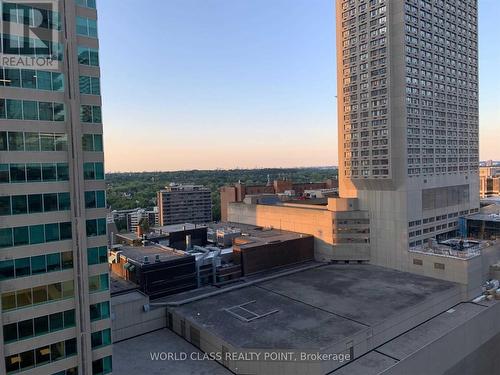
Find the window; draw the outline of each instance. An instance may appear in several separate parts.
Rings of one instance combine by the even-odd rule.
[[[86,208],[90,209],[95,208],[105,208],[106,206],[105,191],[88,191],[86,192],[85,193],[85,204]]]
[[[18,341],[40,335],[46,334],[60,330],[75,327],[75,310],[73,309],[62,312],[21,321],[3,326],[4,340],[7,343]]]
[[[413,260],[413,264],[416,265],[422,266],[423,265],[423,261],[420,259],[418,259],[414,258]]]
[[[101,106],[82,105],[81,104],[80,113],[80,117],[82,122],[85,123],[102,123]]]
[[[434,263],[434,269],[443,270],[445,269],[445,264],[441,263]]]
[[[88,258],[88,265],[93,265],[98,264],[107,263],[108,260],[107,255],[107,248],[108,247],[105,246],[101,247],[87,248]]]
[[[95,152],[102,152],[103,150],[103,142],[102,135],[100,134],[84,134],[82,138],[82,147],[84,151]]]
[[[91,333],[91,345],[92,349],[93,349],[109,345],[111,344],[111,329],[107,329],[100,331]]]
[[[113,357],[110,356],[103,358],[92,362],[92,375],[103,375],[108,374],[112,372],[112,358]]]
[[[76,354],[76,338],[71,339],[40,347],[17,354],[12,355],[5,357],[6,370],[7,374],[15,373],[27,369],[40,366],[66,358],[68,358]]]
[[[97,38],[97,20],[78,16],[76,18],[76,30],[78,35],[86,36],[88,37]]]
[[[55,223],[40,225],[26,226],[22,227],[6,228],[0,229],[0,248],[37,244],[47,242],[66,240],[72,238],[71,227],[71,222],[65,222],[61,223]],[[106,228],[102,229],[100,225],[99,229],[105,233]],[[103,220],[105,225],[105,219],[98,219]]]
[[[98,162],[96,163],[84,163],[84,179],[87,180],[100,180],[104,179],[104,168],[103,163]]]
[[[80,76],[79,81],[80,93],[90,95],[100,95],[100,79],[97,77],[84,76]]]
[[[109,280],[107,272],[106,274],[97,275],[91,276],[89,278],[89,291],[92,293],[97,292],[104,291],[109,289]]]
[[[78,62],[83,65],[91,66],[95,66],[95,67],[99,66],[99,54],[98,50],[94,49],[88,47],[78,46]]]
[[[98,219],[94,219],[88,220],[86,221],[86,225],[87,237],[106,235],[106,219],[104,218],[100,218]]]
[[[90,317],[91,321],[101,320],[102,319],[106,319],[110,317],[110,308],[109,301],[99,303],[91,305],[90,306]]]
[[[13,99],[0,99],[0,119],[28,120],[51,121],[65,121],[65,109],[64,104],[60,103],[15,100]],[[98,111],[97,116],[100,116]]]
[[[60,16],[58,12],[26,5],[11,3],[7,3],[3,5],[3,20],[14,23],[26,24],[31,26],[36,25],[41,28],[59,30],[61,29]]]
[[[0,68],[0,76],[3,78],[0,81],[0,87],[4,86],[51,91],[64,91],[64,78],[63,73],[38,70],[33,70],[10,68]]]
[[[63,282],[59,282],[52,284],[46,285],[20,290],[2,293],[2,311],[7,311],[26,307],[44,303],[56,301],[67,298],[72,298],[74,295],[74,284],[73,280]]]
[[[79,6],[84,7],[95,9],[96,9],[96,1],[94,0],[76,0],[76,4]]]
[[[29,163],[31,164],[0,164],[0,183],[17,183],[36,182],[65,181],[69,181],[69,172],[68,163],[48,164]]]

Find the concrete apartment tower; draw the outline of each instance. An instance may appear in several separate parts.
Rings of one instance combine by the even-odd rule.
[[[212,207],[211,192],[209,188],[201,185],[193,185],[171,184],[164,189],[157,192],[157,202],[159,209],[159,221],[161,226],[187,223],[198,224],[208,223],[212,221]]]
[[[106,374],[111,372],[111,331],[107,253],[105,185],[104,181],[99,60],[95,0],[13,1],[0,1],[2,8],[2,56],[0,72],[0,321],[0,374]]]
[[[339,130],[339,176],[341,197],[359,197],[360,209],[369,211],[371,227],[371,263],[408,271],[408,248],[423,245],[429,238],[455,236],[459,217],[479,209],[478,140],[478,42],[477,0],[336,0]]]

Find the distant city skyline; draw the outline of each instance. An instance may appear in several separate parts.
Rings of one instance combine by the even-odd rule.
[[[113,1],[100,1],[99,6],[99,28],[104,109],[106,168],[107,172],[230,168],[291,167],[337,165],[337,128],[335,37],[335,0],[248,0],[235,2],[227,0],[149,0],[146,7],[138,7],[130,0],[122,0],[119,18]],[[493,0],[483,0],[479,2],[480,74],[480,160],[500,159],[497,149],[500,138],[497,133],[500,104],[497,89],[500,85],[497,69],[500,63],[500,52],[496,49],[497,21],[500,11]]]

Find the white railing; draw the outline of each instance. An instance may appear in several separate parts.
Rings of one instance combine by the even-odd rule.
[[[447,257],[451,258],[455,258],[464,260],[468,260],[481,255],[481,245],[475,245],[477,246],[470,247],[463,250],[454,250],[450,247],[445,246],[441,246],[438,248],[432,248],[425,246],[420,246],[414,247],[409,249],[410,252]]]

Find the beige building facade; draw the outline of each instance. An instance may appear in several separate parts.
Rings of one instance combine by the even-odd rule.
[[[357,208],[357,199],[344,199],[330,198],[327,206],[319,205],[311,205],[296,203],[264,204],[240,203],[236,202],[228,204],[228,222],[241,223],[313,235],[315,243],[315,259],[319,261],[366,261],[370,260],[369,242],[370,232],[368,213]]]
[[[95,2],[91,0],[27,1],[3,1],[2,54],[17,61],[34,57],[52,61],[53,65],[30,65],[14,64],[2,59],[0,89],[0,288],[1,295],[0,374],[106,374],[111,372],[111,330],[106,228],[106,213],[100,84],[99,51]],[[30,25],[28,34],[22,22],[29,19]]]
[[[486,198],[491,197],[500,196],[500,167],[496,166],[481,166],[480,169],[480,198]]]

